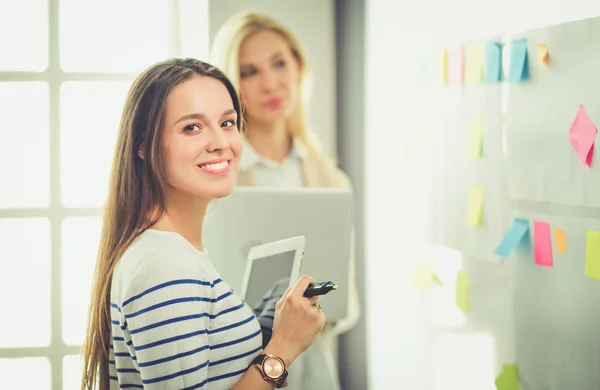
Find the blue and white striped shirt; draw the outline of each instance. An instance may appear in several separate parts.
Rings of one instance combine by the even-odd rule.
[[[152,389],[229,389],[239,380],[253,360],[261,351],[262,336],[259,324],[251,310],[231,289],[221,278],[213,266],[206,252],[200,252],[178,233],[147,230],[134,241],[118,262],[112,280],[111,295],[112,343],[110,354],[109,370],[111,378],[111,390],[129,388]]]

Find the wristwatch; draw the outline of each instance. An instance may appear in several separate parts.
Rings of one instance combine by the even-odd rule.
[[[288,375],[285,362],[280,357],[263,353],[259,355],[253,360],[252,364],[256,365],[262,374],[264,380],[274,382],[277,388],[281,388],[283,386]]]

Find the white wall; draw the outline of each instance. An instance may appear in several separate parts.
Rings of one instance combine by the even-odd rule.
[[[238,12],[251,9],[263,12],[276,18],[291,29],[296,34],[306,50],[313,75],[312,84],[313,91],[310,109],[310,123],[321,142],[324,150],[330,157],[336,157],[336,124],[335,33],[334,0],[250,0],[209,0],[209,26],[211,42],[218,29],[229,17]]]
[[[485,0],[425,0],[417,2],[400,2],[393,0],[370,0],[367,5],[366,126],[366,210],[367,232],[366,240],[367,322],[368,336],[367,340],[370,390],[404,389],[417,390],[478,390],[493,389],[493,380],[499,365],[513,359],[511,323],[501,315],[508,310],[510,298],[502,282],[508,279],[508,267],[482,263],[471,264],[474,284],[471,296],[490,309],[490,321],[500,325],[496,327],[467,322],[457,313],[451,310],[436,319],[455,322],[453,327],[441,327],[428,310],[434,305],[428,299],[413,293],[410,288],[413,268],[430,237],[430,229],[424,218],[430,211],[428,197],[431,186],[428,177],[432,155],[425,155],[422,160],[410,162],[406,147],[406,134],[419,128],[419,121],[408,120],[416,110],[423,110],[415,102],[416,91],[410,89],[407,75],[418,58],[414,50],[429,45],[441,46],[453,42],[527,30],[533,28],[600,15],[600,4],[581,0],[507,0],[500,2]],[[466,260],[459,258],[447,261],[450,268],[459,266]],[[452,306],[452,299],[439,303],[438,307]]]

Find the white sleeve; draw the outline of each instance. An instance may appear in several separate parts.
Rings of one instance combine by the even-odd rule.
[[[194,264],[176,257],[181,255],[163,251],[154,252],[139,265],[122,289],[120,325],[130,337],[140,375],[145,389],[204,389],[208,388],[209,341],[207,332],[211,310],[213,280],[209,280],[208,275],[204,276],[199,268],[193,269]]]

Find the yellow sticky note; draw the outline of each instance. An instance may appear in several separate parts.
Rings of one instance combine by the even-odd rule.
[[[481,157],[482,153],[482,137],[483,137],[481,120],[477,119],[472,119],[470,123],[469,130],[468,153],[469,157],[477,158]]]
[[[497,390],[519,390],[520,386],[519,380],[518,367],[514,364],[503,364],[501,372],[498,376],[495,381],[495,385]]]
[[[547,64],[549,61],[549,53],[546,44],[542,43],[538,44],[538,64]]]
[[[440,79],[442,84],[447,84],[448,80],[448,54],[446,49],[443,49],[440,55]]]
[[[586,230],[586,239],[585,262],[585,275],[590,278],[600,280],[600,232],[591,230]]]
[[[413,290],[419,292],[424,290],[427,284],[431,279],[431,273],[427,268],[423,267],[418,267],[415,273],[415,276],[413,282]]]
[[[472,185],[469,190],[468,211],[468,224],[471,226],[480,226],[483,221],[483,190],[481,186],[476,185]]]
[[[474,44],[469,47],[466,60],[466,82],[473,84],[479,84],[483,82],[484,76],[484,72],[485,52],[483,44]]]
[[[420,292],[424,290],[428,283],[433,282],[439,285],[442,285],[442,283],[438,276],[435,273],[435,265],[433,260],[429,260],[425,266],[421,266],[417,267],[414,278],[413,283],[413,290]]]
[[[565,234],[563,230],[559,228],[555,228],[554,231],[554,240],[557,251],[562,254],[565,253],[566,249],[566,238]]]
[[[461,310],[465,311],[469,311],[469,289],[468,276],[466,271],[458,271],[456,279],[456,304]]]

